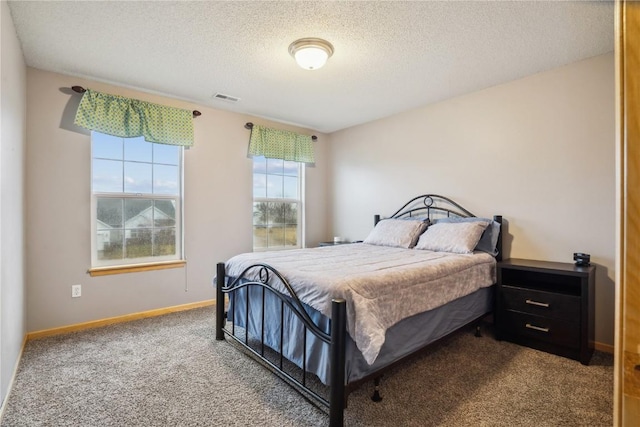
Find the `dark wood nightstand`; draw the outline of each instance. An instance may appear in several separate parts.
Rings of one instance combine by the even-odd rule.
[[[498,339],[503,339],[551,353],[578,360],[587,366],[593,352],[594,334],[594,326],[595,266],[578,267],[573,264],[519,259],[509,259],[497,264],[497,285],[495,315],[496,333]]]

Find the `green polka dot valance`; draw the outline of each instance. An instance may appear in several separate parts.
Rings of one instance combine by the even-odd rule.
[[[249,156],[263,156],[267,158],[279,159],[307,163],[315,164],[314,154],[311,136],[303,135],[288,131],[273,129],[264,127],[257,125],[253,125],[249,145]]]
[[[190,147],[193,143],[193,134],[192,111],[184,109],[169,107],[133,99],[98,92],[87,89],[84,94],[75,117],[75,124],[85,128],[107,134],[126,138],[143,136],[149,142]]]

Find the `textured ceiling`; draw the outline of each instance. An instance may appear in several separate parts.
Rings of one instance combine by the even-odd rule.
[[[83,77],[191,101],[198,104],[294,124],[322,132],[331,132],[588,58],[614,50],[614,2],[393,2],[177,1],[63,1],[9,1],[9,5],[28,66]],[[290,42],[303,37],[321,37],[333,43],[336,52],[323,69],[308,72],[298,67],[287,51]],[[217,92],[241,98],[236,104],[211,98]]]

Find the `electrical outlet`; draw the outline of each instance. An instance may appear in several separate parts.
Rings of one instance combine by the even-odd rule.
[[[77,297],[81,297],[81,285],[79,284],[75,284],[77,285],[72,285],[72,297],[76,298]]]

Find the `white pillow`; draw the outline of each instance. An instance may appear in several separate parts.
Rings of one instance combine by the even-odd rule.
[[[425,221],[417,220],[391,219],[385,219],[378,222],[374,228],[363,242],[366,244],[406,248],[410,248],[414,246],[418,238],[428,225]]]
[[[453,222],[449,223],[438,223],[430,225],[428,229],[421,235],[415,247],[417,249],[457,253],[465,254],[472,253],[488,224],[485,222]]]

